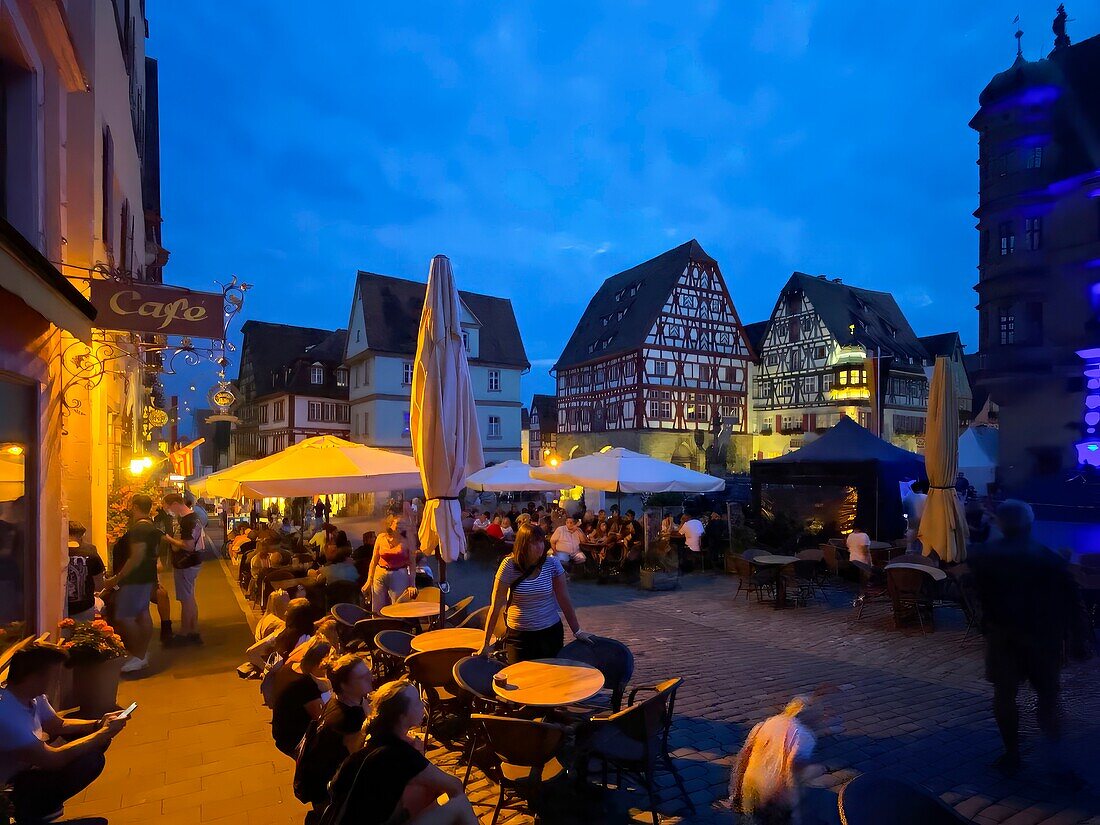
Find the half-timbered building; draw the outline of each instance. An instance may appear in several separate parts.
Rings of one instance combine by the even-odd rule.
[[[717,456],[712,447],[747,433],[749,367],[753,354],[719,265],[693,240],[607,279],[591,300],[555,366],[557,411],[557,448],[563,458],[595,451],[607,446],[621,446],[698,469],[719,464],[735,464],[736,448]],[[742,438],[742,460],[749,456]]]
[[[833,426],[844,414],[895,444],[914,451],[921,451],[927,414],[929,356],[891,294],[845,285],[841,280],[795,272],[780,293],[762,341],[752,387],[754,450],[758,458],[775,457],[802,446],[805,440]]]
[[[529,449],[529,463],[533,466],[542,466],[551,457],[557,455],[557,413],[555,396],[542,394],[534,394],[530,408],[528,437]]]

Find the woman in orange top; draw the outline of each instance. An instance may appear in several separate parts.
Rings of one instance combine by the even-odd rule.
[[[414,562],[405,526],[396,515],[389,515],[384,522],[385,529],[377,536],[366,583],[363,588],[364,597],[370,599],[372,612],[377,614],[384,606],[395,602],[406,592],[416,595]]]

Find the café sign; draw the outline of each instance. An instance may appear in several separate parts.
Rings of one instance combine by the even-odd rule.
[[[137,282],[122,282],[106,280],[92,280],[91,285],[91,301],[97,311],[96,326],[103,329],[215,339],[224,338],[224,296],[220,293],[197,292],[183,288]]]

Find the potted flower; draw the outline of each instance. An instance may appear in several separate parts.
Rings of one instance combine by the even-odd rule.
[[[680,574],[678,554],[667,539],[660,539],[651,543],[645,554],[640,572],[640,588],[646,590],[671,590],[678,587]]]
[[[69,704],[78,706],[85,717],[97,718],[117,708],[117,692],[122,665],[128,653],[121,638],[105,620],[98,618],[92,621],[76,622],[72,618],[63,620],[59,625],[60,644],[68,652],[72,675],[72,693]]]

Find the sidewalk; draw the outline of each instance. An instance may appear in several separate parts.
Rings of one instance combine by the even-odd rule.
[[[234,823],[238,825],[301,825],[307,808],[296,801],[291,790],[293,762],[275,749],[270,732],[270,711],[261,705],[257,682],[238,679],[233,673],[252,637],[220,559],[205,562],[198,581],[201,632],[206,643],[202,648],[162,649],[154,639],[151,667],[137,678],[124,679],[119,691],[119,704],[139,703],[132,720],[108,751],[105,773],[83,794],[66,805],[66,819],[87,816],[105,816],[112,825],[155,821],[163,825],[193,825],[197,823]],[[178,604],[173,601],[173,617],[178,620]]]

